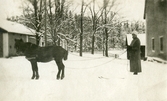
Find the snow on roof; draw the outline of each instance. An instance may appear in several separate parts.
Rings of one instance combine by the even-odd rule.
[[[140,39],[141,45],[145,46],[146,44],[146,34],[139,34],[136,36]],[[127,38],[127,44],[130,45],[130,44],[133,39],[132,38],[132,34],[127,34],[126,38],[127,36],[126,40]]]
[[[31,35],[35,35],[35,30],[34,30],[23,25],[18,23],[5,20],[1,20],[3,21],[0,21],[0,28],[2,28],[2,29],[7,31],[8,32],[22,34]]]

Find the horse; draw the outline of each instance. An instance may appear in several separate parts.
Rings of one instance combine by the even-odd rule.
[[[21,39],[15,39],[15,43],[14,48],[15,46],[16,52],[17,54],[22,53],[28,61],[30,61],[32,69],[33,74],[31,78],[32,79],[39,79],[38,67],[37,62],[49,62],[53,60],[55,60],[56,63],[58,68],[57,79],[57,80],[61,79],[61,80],[65,77],[64,73],[65,69],[65,67],[63,63],[63,59],[66,60],[67,60],[68,56],[68,51],[63,48],[60,46],[55,45],[43,47],[41,47],[35,44],[29,42],[25,42]],[[60,76],[61,73],[61,78]]]

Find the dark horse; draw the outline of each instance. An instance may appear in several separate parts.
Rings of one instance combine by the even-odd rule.
[[[58,67],[57,79],[63,79],[65,77],[64,73],[64,69],[65,67],[63,63],[63,59],[66,60],[67,60],[68,53],[69,52],[60,46],[53,45],[53,46],[40,47],[40,46],[33,44],[29,42],[23,42],[23,40],[21,39],[15,39],[15,45],[16,51],[17,53],[21,52],[25,55],[26,59],[27,59],[31,62],[33,74],[32,77],[32,79],[37,78],[35,79],[39,79],[38,69],[37,62],[48,62],[54,60],[55,60],[56,63]],[[60,73],[61,73],[61,77],[60,78]],[[62,71],[62,74],[61,72]]]

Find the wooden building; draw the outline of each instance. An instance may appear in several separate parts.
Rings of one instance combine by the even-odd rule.
[[[145,0],[145,6],[144,19],[146,19],[146,42],[147,50],[146,48],[147,54],[147,56],[152,57],[157,57],[162,59],[167,60],[167,0]]]
[[[136,36],[140,39],[141,45],[141,59],[144,60],[145,60],[145,59],[146,55],[145,57],[146,53],[145,49],[146,45],[146,34],[139,34]],[[133,41],[132,34],[127,34],[126,39],[127,53],[127,59],[129,59],[130,50],[130,46],[132,39]]]
[[[16,55],[16,51],[14,47],[15,39],[24,39],[22,40],[26,42],[30,42],[34,43],[36,42],[35,39],[35,30],[29,28],[23,25],[18,23],[5,20],[1,21],[0,22],[0,57],[7,57]]]

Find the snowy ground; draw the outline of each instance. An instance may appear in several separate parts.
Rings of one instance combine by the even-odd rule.
[[[62,80],[56,80],[57,67],[54,61],[47,63],[38,63],[40,77],[39,80],[30,80],[32,73],[30,64],[23,56],[19,57],[15,57],[6,59],[4,58],[0,58],[0,101],[167,101],[167,74],[166,76],[167,70],[167,65],[154,62],[142,61],[142,73],[135,75],[129,72],[129,62],[126,58],[125,54],[121,55],[117,60],[112,57],[104,57],[100,54],[92,55],[88,53],[83,53],[83,57],[79,57],[77,53],[70,53],[67,61],[63,61],[66,67],[65,72],[65,78]],[[116,51],[111,51],[112,54]]]

